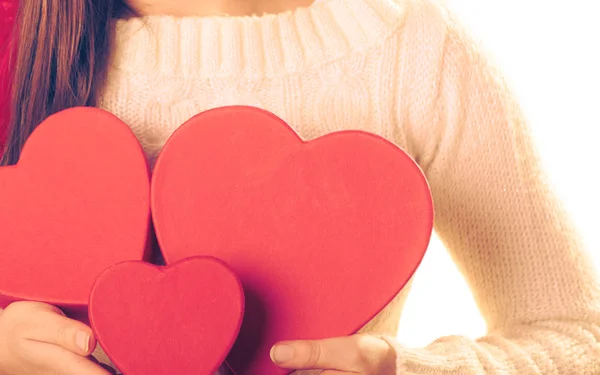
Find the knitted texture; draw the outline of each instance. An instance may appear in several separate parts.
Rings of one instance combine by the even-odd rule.
[[[477,340],[460,337],[444,337],[424,348],[407,348],[390,337],[389,342],[397,349],[397,374],[542,374],[567,375],[600,374],[600,295],[598,279],[574,229],[550,189],[540,168],[523,116],[501,76],[445,7],[430,0],[325,0],[293,12],[259,17],[174,18],[163,16],[117,21],[117,41],[107,82],[99,106],[114,113],[131,126],[152,161],[176,128],[198,112],[235,103],[262,107],[285,119],[306,141],[336,130],[355,129],[370,131],[391,140],[410,153],[422,167],[430,183],[436,208],[435,229],[471,287],[479,308],[488,325],[488,335]],[[394,335],[407,289],[364,330]]]

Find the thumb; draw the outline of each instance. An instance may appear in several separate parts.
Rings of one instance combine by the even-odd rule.
[[[321,340],[305,340],[279,343],[274,346],[271,351],[271,358],[274,363],[280,367],[290,369],[330,369],[348,371],[354,371],[355,360],[357,351],[355,343],[352,337],[346,337],[342,338],[333,338]]]
[[[69,351],[82,356],[88,356],[94,351],[96,344],[91,328],[81,322],[67,318],[61,310],[53,306],[40,304],[36,307],[34,312],[30,315],[24,337],[30,340],[57,345]]]

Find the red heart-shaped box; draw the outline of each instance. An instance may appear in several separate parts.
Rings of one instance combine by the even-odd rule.
[[[36,129],[27,141],[17,165],[0,168],[0,298],[0,307],[19,300],[46,302],[63,308],[72,316],[85,319],[90,289],[96,277],[106,268],[121,261],[145,259],[149,255],[150,197],[150,179],[148,166],[142,148],[128,126],[106,111],[90,108],[73,108],[51,116]]]
[[[90,320],[98,341],[117,368],[127,375],[213,375],[225,359],[238,334],[242,321],[244,306],[244,297],[241,282],[226,264],[214,258],[197,257],[185,259],[169,267],[158,267],[142,262],[126,262],[113,266],[100,275],[93,287],[90,298]]]
[[[429,243],[433,224],[433,205],[427,181],[416,163],[398,147],[378,136],[358,131],[348,131],[333,133],[309,142],[303,142],[289,126],[273,114],[252,107],[228,107],[203,112],[180,127],[166,144],[156,163],[151,189],[151,205],[156,234],[167,263],[172,263],[193,255],[209,255],[221,259],[231,266],[242,281],[246,297],[246,311],[239,337],[227,361],[238,375],[282,374],[288,372],[274,367],[269,358],[270,346],[279,340],[335,337],[354,333],[369,321],[393,299],[408,281],[420,263]]]

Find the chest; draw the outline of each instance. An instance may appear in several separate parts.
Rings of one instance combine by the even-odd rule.
[[[354,61],[331,65],[325,68],[300,74],[275,77],[224,77],[212,79],[141,74],[135,75],[111,72],[108,84],[101,96],[100,107],[111,112],[128,124],[139,139],[151,162],[155,160],[162,147],[176,129],[196,114],[214,108],[233,105],[248,105],[268,110],[284,120],[305,140],[310,140],[334,131],[347,130],[361,130],[371,132],[386,138],[402,147],[401,124],[403,116],[398,107],[399,95],[390,84],[375,74],[366,74],[373,64],[368,61],[358,59]]]

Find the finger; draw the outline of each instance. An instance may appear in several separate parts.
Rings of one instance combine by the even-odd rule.
[[[333,370],[325,370],[319,373],[321,374],[318,375],[355,375],[358,373],[354,372],[352,372]]]
[[[101,363],[99,365],[110,374],[112,375],[116,375],[117,373],[117,371],[108,365]]]
[[[87,357],[90,361],[100,366],[105,370],[109,372],[110,374],[115,375],[116,375],[116,370],[114,369],[110,366],[106,364],[101,362],[96,358],[92,355],[91,355]]]
[[[107,371],[87,357],[81,356],[59,346],[43,342],[32,341],[30,344],[32,349],[32,356],[31,360],[35,362],[40,368],[46,369],[49,373],[65,375],[112,375]]]
[[[89,355],[94,351],[96,344],[91,328],[80,322],[67,318],[62,311],[53,306],[40,304],[28,319],[23,332],[23,337],[29,340],[52,344],[56,345],[81,356],[85,356]]]
[[[339,370],[349,372],[359,372],[360,368],[356,368],[358,355],[358,346],[355,338],[351,336],[349,337],[333,338],[321,340],[309,340],[284,342],[276,344],[271,351],[271,358],[275,364],[282,368],[293,369],[326,369]]]

